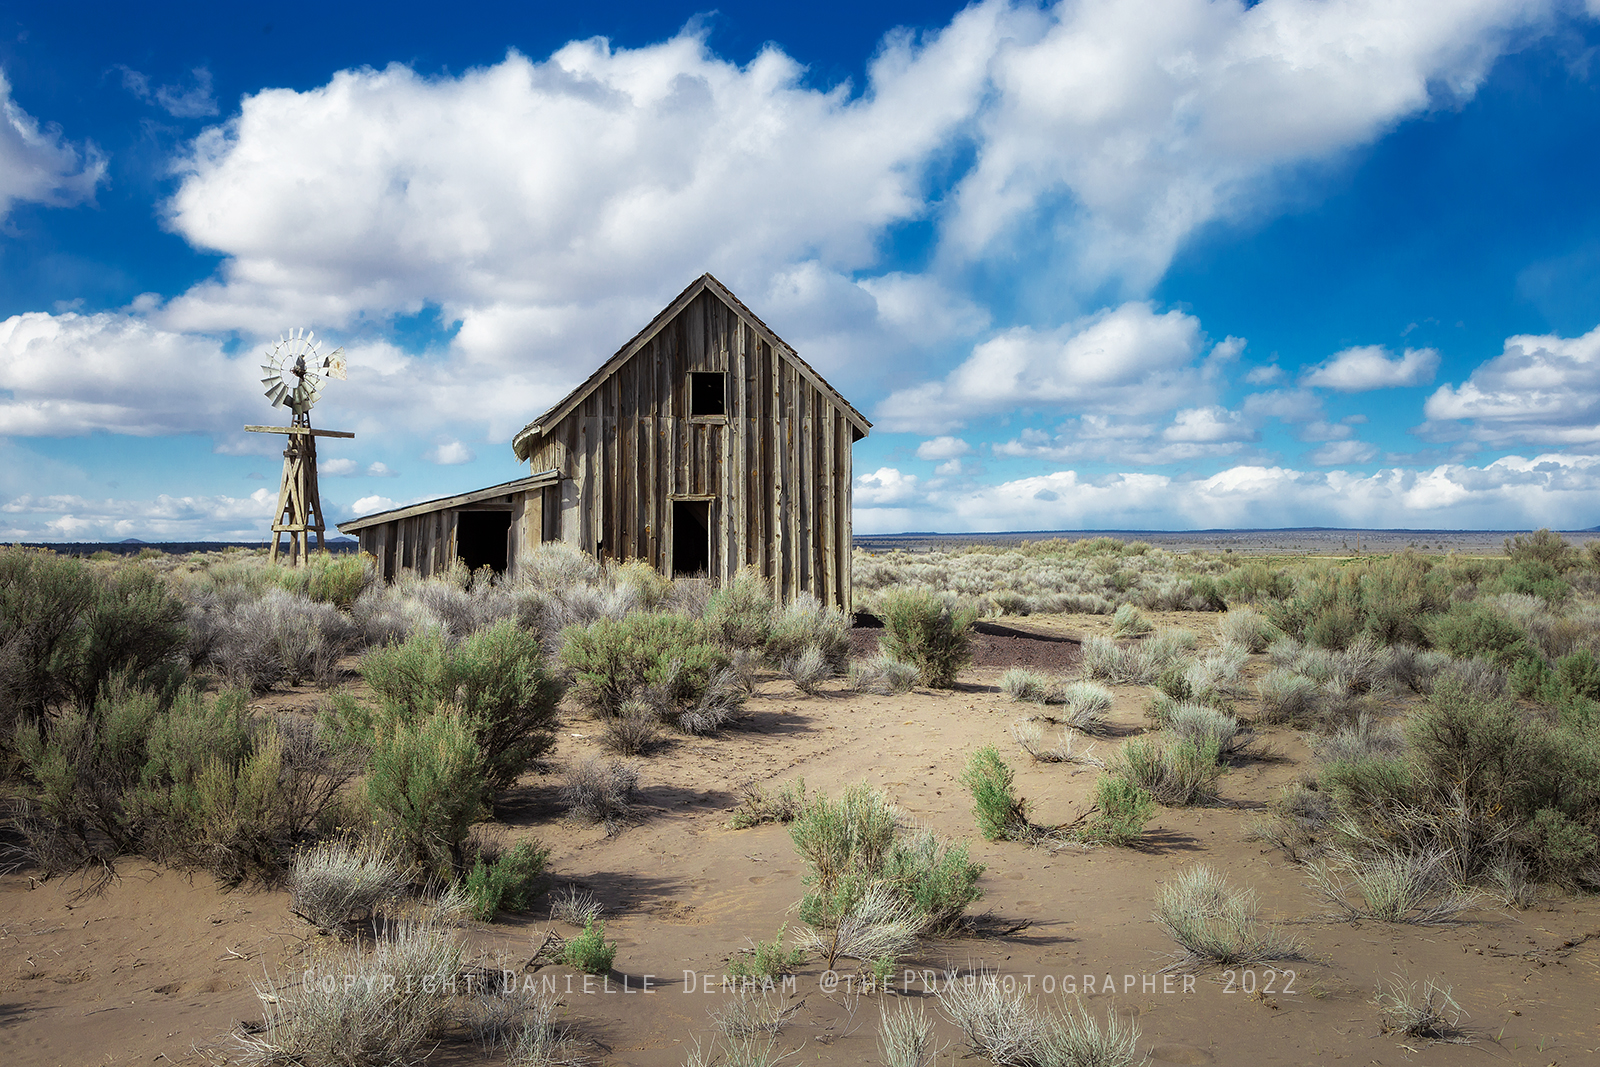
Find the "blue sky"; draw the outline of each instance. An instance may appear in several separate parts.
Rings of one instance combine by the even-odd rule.
[[[1600,0],[1146,1],[1050,4],[628,5],[65,5],[28,2],[0,11],[0,540],[256,538],[269,526],[280,464],[273,440],[240,429],[278,416],[258,394],[260,353],[287,328],[305,326],[347,351],[350,379],[330,385],[313,419],[359,436],[322,447],[323,498],[331,520],[517,477],[510,435],[578,382],[702,270],[719,276],[877,424],[855,451],[857,531],[1330,526],[1508,529],[1600,523]]]

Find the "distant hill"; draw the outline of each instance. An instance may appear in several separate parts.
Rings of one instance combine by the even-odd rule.
[[[197,552],[219,552],[230,548],[267,549],[270,542],[147,542],[132,538],[118,542],[64,542],[60,543],[20,542],[26,547],[47,549],[59,554],[87,556],[103,551],[119,555],[135,555],[147,549],[172,554],[185,554]],[[324,544],[331,554],[348,554],[358,550],[358,540],[351,538],[339,537],[330,539]]]

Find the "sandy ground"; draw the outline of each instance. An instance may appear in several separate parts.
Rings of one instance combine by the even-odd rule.
[[[554,885],[589,888],[606,904],[607,934],[620,943],[614,972],[599,980],[553,965],[530,973],[564,990],[565,1021],[592,1064],[678,1065],[695,1042],[712,1036],[708,1012],[724,1001],[719,979],[731,954],[793,921],[804,869],[780,825],[733,831],[725,825],[746,781],[775,786],[796,777],[827,793],[862,780],[884,789],[910,820],[971,844],[994,928],[1027,924],[1010,934],[930,942],[902,967],[890,994],[861,997],[811,964],[787,993],[800,1008],[779,1039],[794,1064],[877,1063],[876,1024],[882,1006],[913,997],[935,1009],[931,985],[985,967],[1046,996],[1082,993],[1092,1009],[1135,1019],[1154,1062],[1186,1064],[1453,1064],[1480,1061],[1535,1065],[1600,1063],[1600,899],[1553,896],[1525,911],[1480,910],[1455,929],[1330,922],[1297,868],[1246,835],[1248,825],[1310,758],[1293,730],[1264,731],[1274,756],[1233,769],[1214,808],[1159,811],[1147,848],[1053,851],[982,841],[957,776],[969,753],[987,742],[1002,748],[1039,823],[1066,821],[1084,806],[1095,773],[1068,765],[1031,763],[1008,734],[1019,709],[998,692],[1003,656],[994,652],[963,674],[954,691],[866,697],[835,687],[808,698],[782,679],[765,680],[738,726],[712,738],[678,738],[641,762],[642,803],[639,820],[616,835],[560,818],[554,776],[529,776],[509,798],[500,823],[507,842],[535,835],[550,847]],[[75,880],[39,882],[23,870],[0,878],[0,1061],[7,1064],[215,1063],[237,1023],[261,1018],[255,987],[266,975],[292,976],[316,940],[275,889],[221,890],[211,879],[128,861],[105,892],[79,897]],[[1160,885],[1194,862],[1207,862],[1260,893],[1267,916],[1291,922],[1310,947],[1307,960],[1282,970],[1166,972],[1173,946],[1150,917]],[[1397,975],[1449,985],[1468,1013],[1474,1047],[1406,1043],[1381,1033],[1371,998],[1378,981]],[[552,924],[540,912],[467,928],[474,953],[520,966]],[[1146,689],[1119,688],[1103,752],[1145,728]],[[1013,630],[1058,638],[1105,631],[1107,618],[1055,616],[1006,621]],[[599,750],[593,721],[568,714],[555,759],[569,762]],[[466,1039],[447,1039],[429,1063],[491,1063]],[[940,1020],[944,1064],[968,1054],[950,1023]],[[1209,634],[1217,616],[1173,614],[1157,618]],[[269,694],[261,706],[305,706],[314,693]],[[1052,641],[1041,662],[1062,662],[1061,641]]]

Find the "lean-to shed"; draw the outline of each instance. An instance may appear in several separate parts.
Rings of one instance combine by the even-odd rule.
[[[871,424],[719,281],[705,273],[570,394],[514,436],[513,450],[535,473],[516,482],[340,524],[341,531],[360,533],[362,548],[408,541],[399,524],[430,527],[437,547],[392,553],[383,573],[410,566],[425,574],[462,552],[461,515],[490,506],[508,514],[506,568],[515,572],[517,555],[541,540],[561,540],[604,559],[643,559],[668,577],[702,574],[725,580],[745,566],[761,571],[784,602],[803,592],[850,610],[852,444],[867,435]]]

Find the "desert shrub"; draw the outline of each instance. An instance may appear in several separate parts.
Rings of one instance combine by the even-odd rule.
[[[819,646],[811,645],[784,660],[782,665],[784,672],[803,693],[814,694],[819,690],[821,683],[833,677],[835,670],[823,650]]]
[[[1024,668],[1014,667],[1008,669],[1003,675],[1001,681],[1001,692],[1013,701],[1040,703],[1045,703],[1050,692],[1050,680],[1039,672]]]
[[[1115,845],[1131,845],[1142,838],[1146,824],[1154,815],[1155,803],[1150,793],[1119,774],[1104,774],[1097,780],[1093,797],[1094,803],[1093,814],[1084,831],[1085,840]]]
[[[1152,632],[1154,627],[1140,610],[1132,604],[1125,603],[1118,607],[1113,619],[1112,637],[1138,637]]]
[[[1067,683],[1052,695],[1068,710],[1068,724],[1080,729],[1091,729],[1104,720],[1104,714],[1112,707],[1113,695],[1109,689],[1090,681],[1079,680]]]
[[[848,663],[850,647],[850,620],[841,609],[826,607],[811,594],[800,594],[773,614],[771,627],[766,643],[766,656],[772,662],[780,664],[810,648],[816,649],[835,673],[842,672]]]
[[[522,841],[487,864],[480,854],[463,883],[471,901],[472,916],[482,921],[491,921],[498,910],[521,912],[530,910],[533,902],[544,889],[544,874],[550,851],[536,842]]]
[[[879,882],[870,882],[850,893],[842,885],[826,909],[826,921],[806,920],[807,924],[800,932],[801,945],[808,953],[819,955],[828,969],[833,969],[840,958],[849,958],[868,963],[874,979],[880,982],[888,979],[895,961],[915,947],[926,924],[926,918],[911,901],[898,893],[892,886]]]
[[[920,678],[920,671],[916,667],[899,661],[890,656],[880,653],[865,660],[851,662],[849,670],[849,683],[852,689],[879,695],[892,695],[910,691]]]
[[[783,941],[787,926],[780,929],[772,941],[755,941],[749,949],[736,952],[728,962],[727,974],[732,978],[762,980],[782,977],[793,973],[805,960],[805,952],[799,948],[787,950],[783,949]]]
[[[1454,922],[1460,912],[1475,902],[1476,894],[1460,890],[1460,874],[1451,851],[1440,846],[1417,848],[1376,847],[1354,852],[1340,850],[1332,862],[1313,863],[1308,867],[1312,886],[1347,919],[1371,919],[1385,922],[1436,925]]]
[[[373,558],[365,553],[314,558],[305,570],[284,570],[286,574],[299,574],[304,576],[304,591],[311,599],[332,605],[340,610],[349,611],[362,593],[378,583]]]
[[[231,883],[252,875],[271,876],[281,868],[291,842],[311,829],[352,770],[334,765],[316,739],[281,730],[274,720],[252,723],[243,692],[228,692],[207,698],[190,686],[165,695],[136,687],[129,672],[114,676],[90,709],[69,711],[17,735],[25,812],[19,827],[45,870],[62,870],[136,851],[165,862],[204,867]]]
[[[174,685],[180,672],[176,661],[186,645],[185,609],[161,577],[143,566],[129,566],[108,575],[96,574],[84,562],[33,550],[0,547],[0,676],[0,730],[8,742],[16,721],[34,722],[49,707],[65,702],[87,709],[114,673],[128,673],[145,687]]]
[[[1187,704],[1178,706],[1172,716],[1168,729],[1175,738],[1193,743],[1198,749],[1216,751],[1217,759],[1224,761],[1242,756],[1253,747],[1255,740],[1253,732],[1231,715],[1206,705]]]
[[[1452,1043],[1463,1043],[1467,1037],[1458,1026],[1465,1013],[1453,998],[1451,988],[1439,985],[1433,978],[1426,979],[1421,986],[1396,976],[1392,982],[1381,983],[1372,1001],[1379,1009],[1384,1032],[1409,1037]]]
[[[605,974],[610,971],[617,951],[617,941],[605,941],[605,929],[603,920],[594,919],[585,923],[583,932],[567,941],[562,951],[561,962],[589,974]]]
[[[1304,946],[1294,938],[1259,920],[1259,906],[1254,890],[1233,891],[1224,877],[1208,867],[1199,864],[1183,872],[1159,891],[1154,919],[1184,951],[1181,961],[1193,965],[1206,963],[1231,966],[1304,958]]]
[[[430,924],[399,925],[397,929],[366,952],[359,944],[343,947],[307,968],[297,984],[277,985],[270,980],[257,990],[265,1013],[264,1026],[239,1032],[235,1039],[241,1062],[262,1067],[372,1067],[413,1061],[425,1043],[448,1023],[451,1013],[451,990],[462,966],[463,946],[459,939]]]
[[[1545,527],[1526,535],[1518,534],[1504,540],[1505,554],[1515,563],[1540,563],[1556,568],[1564,569],[1576,563],[1575,553],[1572,547],[1562,536]]]
[[[457,709],[470,730],[481,756],[486,782],[491,796],[505,789],[553,745],[560,688],[546,669],[538,639],[507,620],[470,635],[454,647],[439,632],[417,634],[396,645],[368,650],[361,659],[361,672],[380,704],[376,713],[357,712],[343,724],[353,737],[369,739],[381,721],[414,724],[447,708]]]
[[[593,893],[582,890],[575,885],[569,885],[564,889],[551,897],[551,918],[578,926],[584,926],[600,916],[604,910],[603,906]]]
[[[985,867],[971,861],[967,846],[941,841],[931,830],[923,829],[896,839],[888,854],[879,877],[897,890],[900,896],[915,906],[927,928],[941,932],[952,928],[968,907],[983,895],[975,883]]]
[[[333,680],[337,661],[357,646],[361,636],[351,619],[331,605],[279,588],[271,588],[259,599],[243,602],[210,620],[211,635],[206,660],[234,684],[262,693],[280,683],[298,685],[307,680],[326,685]]]
[[[639,755],[648,749],[659,737],[661,725],[660,712],[652,703],[639,698],[630,698],[619,707],[616,714],[603,720],[601,727],[601,743],[609,752],[624,756]]]
[[[1313,680],[1289,670],[1275,669],[1267,673],[1257,684],[1257,691],[1260,702],[1260,720],[1268,725],[1303,721],[1311,714],[1317,700],[1318,686]]]
[[[1485,605],[1467,604],[1436,617],[1430,623],[1428,635],[1434,645],[1458,659],[1467,659],[1481,656],[1507,668],[1533,654],[1527,643],[1527,633],[1513,622]]]
[[[907,1002],[893,1008],[886,1007],[880,1018],[878,1041],[882,1061],[886,1067],[926,1067],[940,1052],[934,1044],[934,1025],[921,1005]]]
[[[970,632],[976,617],[975,610],[965,607],[949,608],[933,593],[923,589],[892,589],[883,598],[880,612],[885,626],[879,642],[884,652],[897,660],[917,666],[923,684],[936,688],[950,688],[958,672],[970,662]]]
[[[1283,568],[1273,568],[1260,561],[1250,561],[1237,567],[1219,579],[1219,583],[1228,599],[1243,603],[1254,603],[1270,600],[1282,600],[1292,595],[1294,586],[1293,578]]]
[[[769,584],[759,571],[746,568],[740,570],[733,579],[714,592],[707,602],[703,618],[707,635],[713,642],[726,649],[764,649],[772,635],[774,606]]]
[[[591,821],[605,823],[609,829],[616,829],[631,816],[638,785],[638,770],[632,764],[591,756],[568,771],[562,783],[562,795],[570,815]]]
[[[1311,744],[1315,758],[1324,763],[1347,763],[1372,759],[1392,759],[1403,753],[1405,742],[1403,734],[1393,726],[1381,723],[1370,714],[1363,713],[1352,723],[1342,727],[1326,737],[1312,740]]]
[[[1452,662],[1449,654],[1441,651],[1420,649],[1410,645],[1400,644],[1387,649],[1380,668],[1382,676],[1380,687],[1385,689],[1407,691],[1422,694],[1430,693],[1437,675]]]
[[[1034,1063],[1047,1034],[1047,1025],[1031,998],[1015,983],[1002,984],[997,975],[984,973],[941,984],[936,993],[941,1009],[961,1031],[968,1046],[997,1065],[1020,1065]]]
[[[1025,804],[1014,790],[1014,773],[993,745],[987,745],[972,754],[959,780],[973,795],[976,815],[980,830],[987,840],[1017,840],[1026,836],[1028,827]]]
[[[386,904],[403,896],[408,887],[408,879],[391,852],[376,838],[361,839],[339,837],[325,840],[300,851],[295,857],[288,876],[292,912],[326,932],[344,929],[350,922],[370,919]]]
[[[648,563],[643,560],[634,559],[611,565],[607,568],[608,575],[617,589],[624,590],[636,600],[640,610],[655,611],[663,605],[672,591],[673,583]]]
[[[803,778],[784,784],[776,793],[770,793],[757,782],[751,781],[742,788],[741,801],[729,821],[729,827],[736,829],[744,829],[771,822],[787,824],[794,820],[806,804],[806,788]]]
[[[654,699],[679,706],[691,705],[703,695],[714,674],[727,666],[728,656],[709,643],[705,625],[679,615],[636,613],[618,621],[604,620],[563,631],[561,662],[573,676],[572,694],[584,706],[602,715],[613,715],[624,701],[652,689]]]
[[[1108,763],[1107,769],[1150,793],[1157,802],[1167,806],[1188,806],[1214,802],[1217,798],[1217,782],[1224,770],[1218,761],[1218,752],[1214,747],[1187,740],[1159,741],[1143,737],[1135,737],[1124,743],[1121,749]]]
[[[1270,643],[1282,635],[1269,619],[1251,607],[1240,607],[1229,610],[1219,622],[1218,629],[1224,643],[1244,650],[1253,654],[1265,652]]]
[[[847,788],[836,801],[820,795],[812,795],[789,825],[791,840],[811,869],[799,914],[809,928],[805,942],[831,961],[839,956],[870,960],[901,954],[907,936],[913,944],[922,930],[950,928],[979,893],[975,885],[983,866],[972,863],[964,846],[946,844],[926,830],[905,834],[897,827],[897,814],[882,795],[863,784]]]
[[[677,712],[676,725],[684,733],[700,735],[711,733],[733,718],[746,699],[748,691],[732,667],[723,667],[711,673],[704,689],[691,705]],[[651,692],[652,698],[661,701],[658,689]],[[667,704],[667,716],[671,716],[671,705]]]
[[[399,716],[376,724],[371,743],[371,759],[366,780],[367,798],[379,820],[392,831],[418,865],[446,882],[463,866],[463,845],[472,823],[482,816],[489,791],[486,764],[470,722],[457,710],[442,710],[410,723]]]

